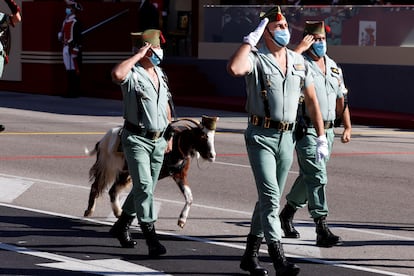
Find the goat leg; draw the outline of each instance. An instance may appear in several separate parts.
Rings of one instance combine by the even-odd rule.
[[[188,177],[188,171],[190,167],[190,163],[189,160],[188,160],[180,173],[173,174],[173,178],[183,195],[185,200],[185,204],[180,214],[178,221],[178,226],[182,228],[184,227],[187,220],[193,199],[192,192],[187,179]]]
[[[185,200],[185,204],[180,214],[178,221],[178,226],[182,228],[184,228],[185,225],[188,217],[193,200],[192,192],[190,187],[186,185],[182,187],[184,191],[183,193]]]
[[[120,202],[120,193],[132,183],[131,177],[129,175],[128,171],[123,171],[121,172],[120,172],[116,180],[112,186],[109,191],[109,195],[111,204],[111,207],[115,217],[120,217],[122,210]]]
[[[93,184],[92,183],[90,193],[89,195],[88,206],[84,213],[84,217],[90,217],[94,213],[96,205],[96,200],[98,197],[98,193],[97,186],[98,184],[96,179]]]

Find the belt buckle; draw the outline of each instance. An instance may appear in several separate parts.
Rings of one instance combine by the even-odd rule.
[[[259,117],[255,115],[252,115],[251,118],[251,123],[256,126],[258,125],[259,121]]]
[[[265,128],[269,128],[270,126],[271,121],[269,117],[265,117],[264,120],[263,128],[264,127]]]
[[[288,131],[289,129],[289,125],[291,125],[287,122],[280,122],[279,125],[279,130],[282,131]]]

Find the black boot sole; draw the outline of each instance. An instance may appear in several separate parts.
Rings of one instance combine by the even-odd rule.
[[[268,275],[268,271],[262,267],[260,268],[256,268],[260,270],[258,270],[252,269],[246,265],[240,264],[240,269],[242,269],[242,270],[250,273],[250,276],[266,276]]]

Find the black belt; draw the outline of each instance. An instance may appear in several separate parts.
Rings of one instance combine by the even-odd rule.
[[[334,122],[332,121],[323,121],[324,127],[324,129],[329,129],[334,127]],[[310,124],[309,122],[308,127],[313,128],[314,128],[313,124],[311,122]]]
[[[125,120],[124,124],[124,128],[130,132],[134,134],[139,136],[144,137],[151,140],[155,140],[163,136],[164,132],[165,131],[157,131],[155,132],[146,130],[145,128],[142,128],[131,123]]]
[[[276,129],[280,131],[288,131],[293,129],[295,124],[296,123],[285,122],[281,121],[277,121],[271,120],[267,118],[263,118],[255,115],[251,115],[250,118],[250,123],[255,126],[261,126],[264,128],[272,128]]]

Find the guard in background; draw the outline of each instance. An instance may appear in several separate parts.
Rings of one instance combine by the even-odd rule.
[[[246,110],[249,115],[249,121],[245,134],[246,147],[255,180],[258,197],[252,216],[250,230],[247,239],[245,252],[241,259],[240,268],[256,276],[268,275],[268,271],[258,263],[259,249],[264,236],[268,247],[268,252],[275,268],[277,276],[293,276],[298,274],[300,269],[297,265],[289,262],[285,256],[282,244],[282,233],[279,217],[280,200],[283,192],[287,177],[293,161],[295,138],[293,134],[300,95],[303,91],[313,124],[315,125],[317,146],[313,149],[312,154],[322,160],[329,152],[312,77],[302,56],[287,48],[290,38],[290,33],[286,19],[278,6],[271,9],[260,17],[261,21],[258,27],[243,39],[243,43],[232,56],[227,66],[228,71],[232,76],[245,77],[247,97]],[[263,36],[264,42],[257,50],[256,45]]]
[[[1,31],[0,40],[0,77],[3,75],[4,65],[8,63],[9,59],[8,60],[8,56],[10,49],[10,35],[9,26],[10,24],[13,28],[17,23],[21,22],[20,8],[15,1],[11,0],[5,0],[8,6],[11,11],[10,15],[3,14],[0,19],[0,27]],[[4,131],[5,129],[4,125],[0,124],[0,132]]]
[[[136,216],[148,247],[148,256],[155,257],[166,254],[166,249],[159,241],[155,228],[155,223],[157,219],[157,214],[154,204],[154,194],[164,157],[164,153],[172,150],[172,131],[167,131],[167,127],[171,121],[171,110],[169,104],[170,93],[165,76],[159,65],[163,58],[163,52],[161,45],[165,40],[160,30],[150,29],[140,33],[132,33],[133,45],[133,55],[116,65],[112,71],[112,79],[121,86],[124,106],[124,126],[121,137],[122,145],[132,180],[133,186],[122,207],[122,213],[109,232],[118,239],[122,247],[131,248],[137,243],[131,239],[128,229]]]
[[[78,97],[80,93],[80,77],[82,60],[81,43],[81,32],[82,28],[80,23],[77,18],[77,12],[84,10],[79,3],[73,0],[66,0],[67,5],[65,10],[66,14],[66,18],[63,22],[61,31],[58,34],[58,38],[63,44],[63,60],[67,74],[67,81],[68,85],[65,97]]]
[[[341,118],[345,127],[341,137],[342,143],[348,143],[351,138],[351,124],[349,110],[346,105],[345,100],[347,90],[343,82],[342,71],[332,59],[327,55],[326,36],[324,21],[307,21],[304,30],[303,39],[294,51],[302,53],[311,70],[314,77],[315,87],[321,112],[324,122],[325,131],[328,141],[329,155],[322,162],[318,162],[312,153],[317,146],[316,131],[310,120],[305,103],[300,104],[298,121],[301,126],[297,134],[301,131],[301,135],[297,135],[296,151],[300,172],[290,191],[286,196],[287,202],[280,215],[281,225],[286,238],[299,238],[300,234],[293,226],[292,220],[297,209],[308,206],[308,210],[316,225],[316,232],[317,236],[316,245],[320,247],[330,247],[342,244],[342,239],[331,232],[326,222],[326,218],[328,214],[328,207],[326,193],[326,187],[328,180],[326,166],[331,153],[334,140],[334,121]]]

